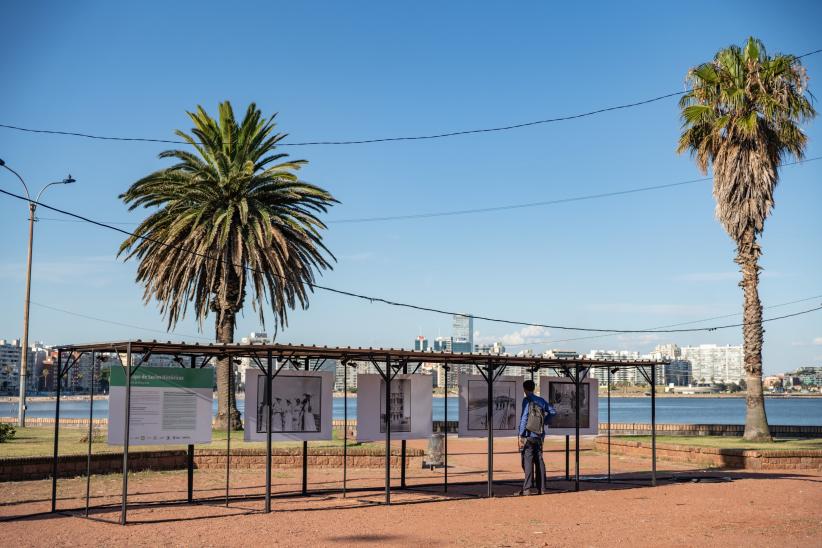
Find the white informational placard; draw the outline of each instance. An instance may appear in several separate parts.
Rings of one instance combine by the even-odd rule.
[[[390,432],[392,440],[426,439],[432,435],[432,408],[433,376],[417,374],[398,374],[390,382]],[[359,374],[357,381],[357,441],[379,441],[385,439],[386,385],[380,374]]]
[[[488,383],[482,375],[460,375],[459,384],[459,424],[458,433],[459,437],[488,437],[487,421],[488,417]],[[498,437],[517,436],[522,409],[522,400],[524,395],[522,386],[523,376],[500,376],[493,383],[492,415],[493,419],[493,436]]]
[[[333,403],[332,394],[334,379],[334,372],[281,370],[273,379],[271,388],[272,402],[271,412],[272,418],[272,441],[311,441],[332,439],[332,419]],[[264,441],[267,437],[267,409],[265,405],[265,392],[266,376],[262,371],[248,369],[246,375],[244,437],[245,441]]]
[[[546,425],[546,435],[574,435],[576,417],[575,413],[576,397],[576,390],[574,382],[566,377],[540,377],[540,393],[543,398],[553,405],[557,412],[550,425]],[[590,378],[580,382],[580,435],[594,435],[598,433],[598,379]]]
[[[175,445],[211,442],[214,369],[196,369],[142,366],[133,370],[130,383],[129,445]],[[108,425],[108,445],[124,445],[126,390],[126,372],[122,366],[113,366],[111,370]]]

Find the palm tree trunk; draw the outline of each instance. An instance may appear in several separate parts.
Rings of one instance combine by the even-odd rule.
[[[236,403],[235,380],[231,357],[225,357],[217,361],[216,368],[217,384],[218,410],[215,425],[218,430],[227,430],[230,419],[231,430],[242,430],[242,424],[240,416]],[[232,343],[234,338],[235,312],[228,310],[217,311],[216,330],[216,340],[220,343]]]
[[[759,269],[758,260],[761,253],[753,227],[748,227],[737,243],[737,254],[736,261],[740,266],[742,273],[742,280],[739,284],[744,293],[743,328],[743,340],[744,362],[746,377],[746,411],[745,428],[743,438],[749,441],[771,441],[765,406],[762,379],[762,347],[763,343],[762,308],[758,293]]]

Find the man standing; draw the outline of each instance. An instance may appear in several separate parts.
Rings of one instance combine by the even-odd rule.
[[[522,414],[519,429],[519,436],[523,438],[522,451],[522,459],[525,476],[522,490],[517,494],[528,495],[535,484],[539,494],[543,494],[545,487],[545,466],[543,458],[544,427],[546,422],[546,417],[550,419],[556,412],[551,405],[542,398],[534,394],[535,384],[533,380],[526,380],[523,384],[525,395],[522,407]]]

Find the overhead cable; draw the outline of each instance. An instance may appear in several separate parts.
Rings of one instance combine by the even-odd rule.
[[[285,279],[283,275],[272,272],[262,272],[243,264],[234,263],[223,258],[201,253],[176,244],[172,244],[148,237],[135,234],[126,230],[91,219],[75,213],[51,206],[5,190],[0,189],[1,193],[20,200],[36,204],[41,207],[88,222],[88,223],[162,246],[180,251],[215,262],[220,262],[239,268]],[[747,325],[746,323],[724,325],[700,328],[655,330],[641,329],[637,330],[623,329],[587,328],[547,324],[507,319],[471,314],[473,318],[484,321],[513,325],[541,327],[551,329],[574,331],[616,333],[661,333],[713,331]],[[311,288],[366,301],[402,308],[451,316],[463,316],[466,314],[457,312],[390,300],[382,297],[372,296],[334,288],[306,281],[304,283]],[[770,321],[787,318],[820,310],[821,306],[803,312],[762,321]]]

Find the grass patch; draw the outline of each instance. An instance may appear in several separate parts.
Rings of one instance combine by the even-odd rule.
[[[747,442],[740,437],[718,436],[657,436],[657,443],[701,447],[709,447],[723,449],[762,450],[822,450],[822,439],[779,439],[769,443]],[[615,439],[623,439],[647,443],[651,442],[651,436],[620,436]]]
[[[49,456],[53,455],[53,428],[18,428],[15,438],[0,444],[0,458],[17,457]],[[59,438],[59,455],[87,455],[87,429],[61,428]],[[231,443],[232,450],[244,448],[265,449],[265,442],[247,442],[242,440],[243,432],[232,432]],[[223,431],[213,430],[211,444],[195,444],[196,449],[225,449],[227,434]],[[92,454],[122,452],[122,446],[107,445],[105,435],[98,441],[92,441]],[[131,445],[128,452],[181,449],[186,445],[137,446]],[[310,447],[341,447],[343,443],[340,435],[334,431],[334,439],[326,441],[310,441]],[[302,442],[274,442],[273,447],[301,447]],[[383,444],[363,443],[349,440],[348,447],[374,447]]]

